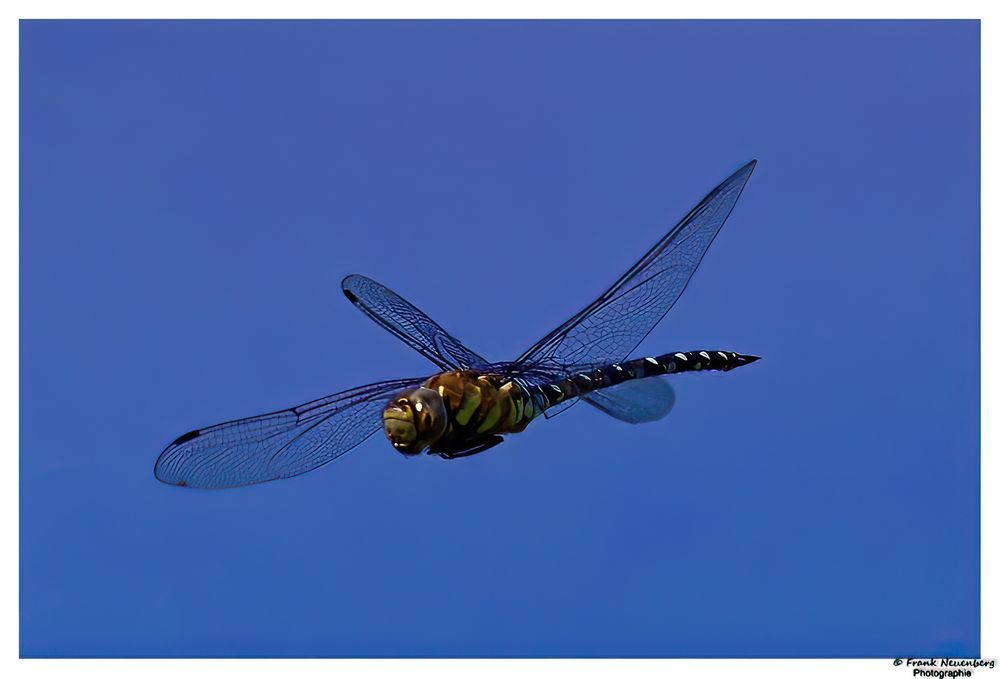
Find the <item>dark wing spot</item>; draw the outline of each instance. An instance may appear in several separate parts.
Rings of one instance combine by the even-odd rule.
[[[199,431],[195,430],[187,433],[181,436],[174,441],[171,445],[180,445],[196,438],[200,435]]]
[[[356,296],[350,291],[346,289],[342,289],[345,295],[349,301],[356,304],[358,300]]]

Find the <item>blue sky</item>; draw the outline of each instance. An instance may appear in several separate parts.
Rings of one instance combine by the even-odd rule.
[[[970,656],[979,654],[979,25],[974,22],[755,22],[407,23],[30,22],[21,24],[21,649],[25,656]],[[343,275],[363,272],[400,291],[482,355],[510,359],[598,294],[720,180],[752,157],[760,161],[740,201],[685,294],[639,353],[710,348],[758,354],[765,360],[733,373],[677,376],[677,407],[662,423],[630,427],[582,404],[468,461],[405,460],[377,436],[328,467],[296,479],[222,493],[186,491],[156,483],[151,466],[166,443],[191,428],[288,406],[371,381],[433,372],[430,365],[351,307],[338,290]]]

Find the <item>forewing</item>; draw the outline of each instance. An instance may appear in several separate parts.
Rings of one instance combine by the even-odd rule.
[[[390,397],[400,391],[418,386],[422,377],[376,383],[339,393],[286,410],[224,423],[187,433],[170,444],[159,456],[154,469],[155,478],[169,484],[202,488],[221,488],[249,485],[302,474],[330,462],[359,444],[379,429],[381,411]]]
[[[624,360],[667,313],[683,292],[707,250],[729,215],[755,166],[755,160],[740,169],[712,191],[679,223],[602,295],[524,353],[515,363],[514,373],[543,369],[550,372],[566,374],[595,368]]]
[[[488,361],[466,347],[415,306],[387,287],[365,276],[354,274],[346,277],[342,283],[342,289],[349,300],[377,323],[443,369],[447,370],[477,368],[488,365]]]

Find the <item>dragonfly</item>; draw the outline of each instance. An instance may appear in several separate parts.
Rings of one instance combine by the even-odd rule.
[[[342,281],[343,294],[363,313],[436,365],[439,371],[429,376],[381,381],[337,393],[299,406],[191,431],[171,442],[155,461],[154,476],[164,483],[195,488],[223,488],[243,486],[298,476],[334,461],[382,429],[394,449],[409,458],[425,452],[446,459],[464,458],[490,450],[543,415],[549,419],[582,401],[619,420],[634,424],[656,421],[670,413],[676,396],[665,376],[688,372],[727,371],[755,362],[760,357],[726,350],[681,351],[629,359],[640,343],[669,312],[686,287],[734,207],[756,164],[755,159],[740,168],[715,188],[600,296],[531,346],[514,361],[490,362],[469,348],[403,297],[368,277],[352,274]]]

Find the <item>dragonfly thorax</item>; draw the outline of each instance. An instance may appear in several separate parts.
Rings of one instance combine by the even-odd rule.
[[[432,445],[445,433],[448,423],[448,412],[441,394],[431,389],[422,387],[399,394],[385,407],[382,414],[383,425],[386,435],[396,450],[407,455],[416,455]]]

